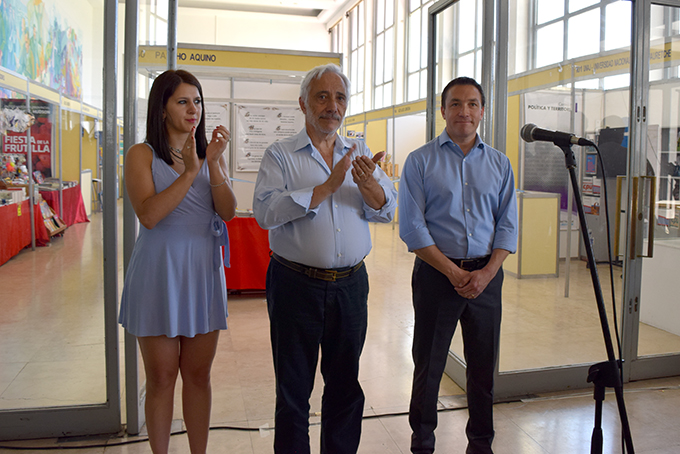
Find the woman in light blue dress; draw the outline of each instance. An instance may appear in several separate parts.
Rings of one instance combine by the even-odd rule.
[[[125,163],[125,182],[127,193],[141,225],[127,272],[121,300],[119,322],[132,334],[138,337],[146,374],[146,423],[151,447],[154,454],[167,454],[169,445],[175,384],[179,372],[182,376],[183,414],[192,454],[205,454],[207,445],[211,404],[210,372],[218,341],[219,330],[226,329],[227,299],[223,262],[228,263],[228,240],[225,222],[235,216],[236,200],[229,181],[225,151],[230,135],[225,126],[218,126],[207,143],[202,88],[194,76],[183,70],[168,70],[156,78],[149,94],[146,142],[132,146],[127,153]],[[225,246],[223,259],[220,246]]]

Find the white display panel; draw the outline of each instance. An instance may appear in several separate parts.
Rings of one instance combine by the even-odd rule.
[[[301,130],[304,124],[304,115],[299,107],[287,106],[255,105],[235,105],[235,132],[234,146],[235,172],[257,172],[264,152],[269,145],[284,138],[294,135]]]

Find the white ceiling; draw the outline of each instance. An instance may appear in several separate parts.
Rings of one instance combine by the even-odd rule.
[[[262,13],[291,15],[309,17],[315,17],[322,21],[327,20],[334,15],[346,4],[352,3],[352,0],[178,0],[178,6],[184,7],[239,11]]]

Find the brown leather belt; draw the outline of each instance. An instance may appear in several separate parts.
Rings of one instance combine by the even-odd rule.
[[[295,262],[290,261],[272,252],[272,258],[284,266],[290,269],[305,275],[311,278],[333,282],[348,277],[365,265],[363,260],[353,267],[349,267],[336,269],[322,269],[313,267],[309,267]]]
[[[462,259],[448,258],[460,268],[466,271],[472,271],[480,269],[484,267],[488,263],[490,259],[490,255],[485,256],[477,258],[469,259]]]

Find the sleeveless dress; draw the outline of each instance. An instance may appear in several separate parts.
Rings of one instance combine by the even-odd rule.
[[[210,185],[208,166],[205,161],[183,201],[151,230],[139,224],[139,232],[126,274],[120,305],[119,323],[132,334],[139,337],[165,335],[169,337],[184,336],[189,337],[227,328],[227,292],[220,245],[225,247],[224,265],[228,266],[229,247],[226,225],[214,210]],[[152,174],[156,192],[159,193],[169,187],[180,175],[153,152]]]

